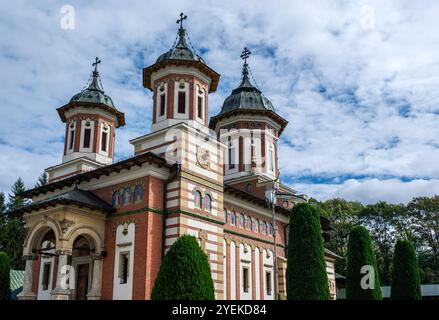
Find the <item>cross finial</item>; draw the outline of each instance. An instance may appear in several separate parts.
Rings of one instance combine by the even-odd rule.
[[[183,21],[187,19],[187,15],[185,15],[185,14],[181,12],[180,15],[180,19],[179,19],[175,22],[178,24],[179,22],[180,26],[180,29],[183,29]]]
[[[244,64],[247,64],[247,60],[249,57],[251,53],[251,51],[246,47],[245,47],[240,57],[244,60]]]
[[[95,62],[91,65],[94,66],[95,70],[94,68],[94,72],[97,72],[97,65],[101,63],[101,61],[97,56],[95,59]]]

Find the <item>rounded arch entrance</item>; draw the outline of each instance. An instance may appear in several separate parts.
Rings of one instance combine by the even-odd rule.
[[[100,288],[101,278],[101,264],[102,242],[101,237],[91,228],[78,227],[71,232],[68,239],[67,246],[71,248],[71,264],[75,273],[75,285],[72,294],[72,298],[78,300],[83,300],[90,299],[98,291],[98,295],[100,296],[100,289],[96,290],[96,287]]]

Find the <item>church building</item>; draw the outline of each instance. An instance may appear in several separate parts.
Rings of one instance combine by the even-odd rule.
[[[48,184],[25,191],[22,196],[32,201],[27,205],[11,213],[24,218],[28,234],[23,244],[23,254],[26,261],[24,287],[18,299],[139,300],[150,299],[152,289],[164,255],[177,238],[185,234],[194,235],[207,256],[210,264],[216,299],[241,300],[272,300],[278,291],[280,299],[286,299],[286,264],[289,216],[293,205],[309,200],[281,182],[278,161],[278,141],[288,122],[278,114],[272,104],[253,83],[248,63],[250,52],[246,47],[241,57],[243,61],[241,82],[224,101],[221,111],[209,119],[209,94],[217,90],[220,77],[195,51],[188,41],[183,24],[186,17],[181,13],[177,40],[172,48],[158,57],[155,63],[143,69],[143,86],[153,93],[152,103],[147,106],[152,114],[152,128],[150,133],[132,139],[133,156],[115,163],[114,158],[117,129],[126,125],[123,109],[102,88],[98,67],[100,60],[96,57],[89,85],[56,110],[65,126],[65,139],[62,162],[46,169],[49,177]],[[330,292],[335,300],[335,283],[334,262],[339,256],[325,249]],[[323,239],[328,240],[329,222],[321,216]]]

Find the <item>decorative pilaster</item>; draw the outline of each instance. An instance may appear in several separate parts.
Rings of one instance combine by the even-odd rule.
[[[18,299],[21,300],[34,300],[36,299],[36,295],[37,294],[32,291],[33,281],[33,271],[34,261],[37,260],[38,256],[33,254],[29,255],[23,256],[23,258],[26,262],[25,267],[25,271],[23,288],[22,292],[18,295]]]
[[[231,275],[230,277],[231,269],[231,264],[230,266],[231,260],[231,256],[230,258],[231,251],[230,247],[231,243],[231,239],[230,238],[226,238],[226,269],[227,279],[224,280],[228,282],[227,283],[226,287],[227,291],[225,297],[226,300],[230,300],[231,298]]]
[[[256,248],[254,244],[251,244],[251,263],[252,281],[252,300],[256,300],[256,280],[255,255],[255,248]]]
[[[264,288],[265,284],[264,277],[265,276],[264,274],[263,255],[263,248],[260,248],[259,251],[259,266],[260,284],[260,300],[264,300]]]
[[[92,285],[90,290],[87,294],[87,299],[90,300],[101,300],[101,291],[102,269],[102,265],[103,259],[100,255],[96,255],[92,257],[93,261]]]
[[[240,264],[240,242],[236,242],[235,257],[235,267],[236,285],[236,300],[240,300],[240,291],[241,287],[240,282],[240,273],[241,269]]]
[[[56,288],[51,292],[51,296],[52,300],[70,300],[72,297],[72,288],[75,284],[70,283],[70,280],[76,278],[70,275],[70,272],[74,272],[72,268],[67,272],[66,266],[68,266],[68,259],[71,254],[71,251],[63,251],[59,250],[55,253],[58,254],[58,266],[56,282]],[[66,279],[67,275],[69,278],[68,280]]]

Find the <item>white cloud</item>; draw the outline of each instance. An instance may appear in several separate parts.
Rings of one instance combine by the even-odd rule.
[[[177,26],[175,20],[181,10],[188,14],[187,27],[193,45],[204,52],[203,56],[210,66],[222,75],[218,92],[210,96],[210,116],[218,113],[224,99],[239,81],[241,65],[239,54],[244,46],[249,46],[253,53],[250,63],[253,74],[264,93],[273,103],[277,111],[289,121],[279,149],[282,173],[291,181],[310,181],[308,185],[299,184],[292,187],[315,196],[344,188],[361,189],[344,178],[361,176],[360,186],[373,182],[377,193],[371,198],[387,197],[386,185],[394,181],[415,179],[410,182],[392,183],[396,193],[407,194],[421,192],[421,182],[431,186],[439,177],[439,96],[436,91],[439,84],[439,33],[431,31],[438,28],[439,4],[434,1],[367,1],[375,12],[375,29],[365,30],[361,24],[363,1],[279,1],[269,4],[265,1],[208,1],[201,6],[189,1],[158,2],[128,1],[77,1],[74,5],[76,12],[76,30],[68,31],[60,29],[60,3],[55,1],[33,2],[19,1],[0,3],[0,107],[2,123],[0,127],[0,145],[2,164],[0,168],[0,190],[6,190],[19,175],[23,176],[28,186],[32,186],[36,177],[43,169],[60,162],[64,129],[55,109],[64,104],[85,85],[91,71],[91,63],[96,55],[104,61],[100,67],[104,88],[113,99],[117,107],[126,113],[127,126],[118,131],[116,151],[120,157],[133,153],[127,140],[149,132],[151,119],[151,93],[142,87],[141,68],[153,63],[159,54],[169,49],[175,39]],[[312,178],[339,179],[341,184],[317,184]],[[380,177],[391,177],[397,180],[384,180]],[[388,196],[399,202],[398,196]],[[354,196],[346,190],[343,194]]]
[[[415,197],[430,196],[439,194],[439,179],[423,180],[425,179],[418,179],[406,182],[396,179],[378,180],[380,179],[369,179],[361,181],[353,179],[349,179],[340,184],[299,184],[294,186],[306,192],[321,201],[333,198],[343,198],[354,201],[359,201],[366,204],[374,203],[381,200],[396,204],[401,203],[407,203]]]

